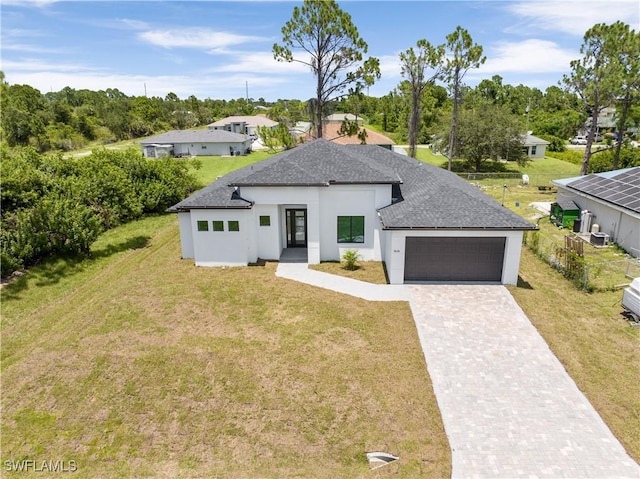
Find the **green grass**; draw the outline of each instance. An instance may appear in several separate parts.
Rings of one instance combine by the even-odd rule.
[[[378,261],[358,261],[354,270],[348,270],[343,263],[336,261],[329,261],[314,265],[309,265],[309,268],[326,273],[344,276],[350,278],[375,284],[387,284],[387,279],[384,264]]]
[[[390,450],[402,458],[375,477],[449,477],[450,451],[409,307],[406,303],[373,303],[275,277],[275,264],[242,268],[195,268],[192,261],[180,259],[178,223],[172,214],[137,221],[105,233],[94,246],[94,259],[53,261],[32,269],[25,275],[2,289],[2,460],[53,459],[77,461],[79,477],[371,477],[364,453],[370,450]],[[394,335],[379,334],[394,329]]]
[[[105,232],[94,245],[92,259],[61,259],[44,263],[2,289],[2,460],[36,459],[73,460],[79,465],[75,477],[373,477],[450,477],[450,451],[407,303],[372,303],[274,277],[274,263],[248,268],[194,268],[192,261],[180,261],[179,238],[175,216],[161,214]],[[529,252],[524,250],[519,286],[509,289],[567,370],[632,456],[640,460],[638,329],[632,329],[620,315],[620,292],[584,294]],[[373,449],[389,450],[402,456],[398,463],[370,473],[363,452]],[[204,159],[200,180],[205,184],[234,166],[216,158]],[[380,268],[363,266],[361,273],[380,279]],[[556,197],[528,190],[537,198]],[[393,337],[378,332],[395,330]],[[258,157],[228,158],[243,161]],[[339,264],[328,264],[338,272]]]
[[[526,249],[522,253],[519,287],[508,287],[511,293],[582,391],[629,453],[636,461],[640,460],[640,385],[640,361],[638,355],[638,346],[640,342],[640,328],[631,327],[622,314],[620,290],[587,294],[576,290],[574,285]]]
[[[245,156],[224,157],[216,156],[202,156],[197,158],[201,163],[201,167],[194,172],[200,183],[204,186],[213,181],[218,177],[240,168],[250,165],[263,160],[273,155],[273,153],[269,153],[265,151],[255,151]]]

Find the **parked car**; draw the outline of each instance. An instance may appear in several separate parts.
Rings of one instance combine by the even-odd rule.
[[[585,136],[574,136],[576,137],[570,139],[570,143],[576,145],[585,145],[587,144],[587,140]]]

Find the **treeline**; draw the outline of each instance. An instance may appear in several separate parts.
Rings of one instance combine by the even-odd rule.
[[[4,146],[1,151],[0,174],[2,178],[1,202],[0,259],[2,278],[53,255],[76,254],[89,255],[91,245],[103,231],[146,214],[163,212],[167,207],[183,199],[199,185],[191,170],[197,163],[173,159],[145,159],[137,149],[122,151],[100,149],[87,156],[74,158],[63,158],[60,154],[44,156],[31,148],[8,148]]]
[[[181,100],[172,92],[163,97],[128,96],[116,89],[109,89],[105,91],[77,90],[67,87],[57,92],[42,93],[29,85],[8,85],[4,79],[4,74],[0,71],[0,107],[2,114],[0,121],[0,139],[10,146],[33,146],[38,152],[75,150],[91,144],[107,144],[124,140],[138,138],[174,129],[184,129],[207,124],[230,115],[252,115],[258,112],[261,105],[268,105],[262,98],[257,101],[243,99],[229,100],[198,99],[194,96]],[[302,119],[301,115],[296,116],[295,109],[303,102],[282,100],[284,108],[291,117]]]
[[[588,115],[577,96],[557,86],[550,86],[544,91],[522,85],[515,86],[504,84],[502,77],[496,75],[489,79],[482,80],[475,88],[466,86],[462,88],[461,96],[462,100],[461,107],[464,111],[499,108],[502,113],[512,116],[515,121],[522,123],[522,130],[531,130],[536,136],[560,138],[563,142],[575,135],[583,125]],[[342,111],[357,112],[372,124],[380,126],[381,130],[398,135],[397,140],[406,141],[408,132],[408,119],[410,111],[411,90],[408,82],[403,81],[391,93],[379,98],[374,98],[365,96],[345,98],[338,107]],[[421,119],[418,140],[419,144],[431,143],[434,136],[442,136],[451,114],[452,102],[446,88],[437,84],[431,84],[426,87],[421,99]]]
[[[281,99],[274,102],[242,98],[231,100],[198,99],[194,95],[182,100],[171,92],[165,97],[128,96],[116,89],[103,91],[77,90],[67,87],[57,92],[42,93],[29,85],[9,85],[4,80],[4,75],[0,71],[1,140],[11,146],[33,146],[38,152],[74,150],[92,144],[107,144],[119,141],[138,138],[174,129],[183,129],[206,125],[222,118],[233,115],[251,115],[264,112],[270,118],[291,127],[299,121],[311,121],[306,101]],[[554,85],[543,91],[525,86],[503,85],[501,77],[496,75],[479,83],[475,88],[464,87],[462,93],[462,108],[467,110],[478,109],[484,104],[497,106],[523,123],[538,136],[549,136],[565,140],[575,135],[589,115],[577,96]],[[382,97],[372,97],[362,94],[345,97],[331,105],[331,110],[356,114],[400,142],[406,142],[411,99],[408,82],[401,82],[398,87]],[[428,85],[421,99],[421,126],[418,135],[418,143],[431,143],[434,135],[443,135],[451,110],[452,101],[445,87],[438,85]]]

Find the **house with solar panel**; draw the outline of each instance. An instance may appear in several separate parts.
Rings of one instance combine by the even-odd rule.
[[[587,233],[591,242],[598,246],[611,242],[614,242],[634,257],[640,257],[640,167],[629,168],[552,181],[558,188],[557,204],[575,204],[581,211],[580,221],[590,223],[581,225],[581,231]]]

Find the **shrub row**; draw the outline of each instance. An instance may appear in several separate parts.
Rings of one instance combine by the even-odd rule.
[[[101,149],[81,158],[64,158],[60,155],[44,157],[31,148],[11,149],[3,148],[0,168],[3,184],[1,193],[2,209],[0,239],[1,276],[5,277],[17,270],[34,264],[47,257],[64,254],[89,254],[91,245],[102,231],[147,214],[163,212],[167,207],[181,200],[197,187],[197,182],[191,171],[198,163],[170,158],[160,159],[146,159],[135,149],[120,151]]]

